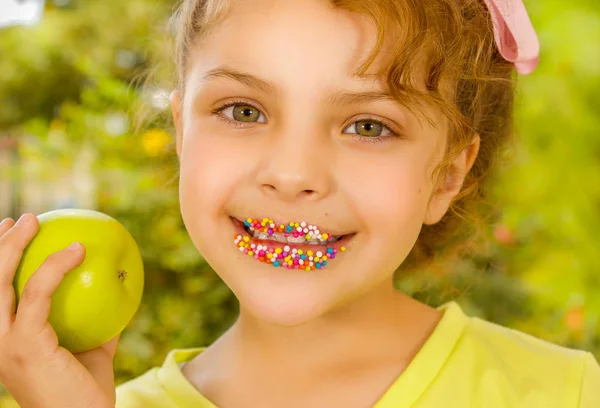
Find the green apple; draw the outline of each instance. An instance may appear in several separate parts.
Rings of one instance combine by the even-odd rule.
[[[59,344],[74,353],[85,351],[95,348],[111,340],[128,325],[140,305],[144,286],[144,273],[141,253],[134,239],[124,226],[112,217],[97,211],[78,209],[61,209],[38,215],[39,231],[25,250],[14,279],[17,304],[28,280],[49,255],[63,249],[75,241],[82,243],[85,248],[86,254],[84,261],[78,267],[67,273],[51,299],[50,323],[58,335]]]

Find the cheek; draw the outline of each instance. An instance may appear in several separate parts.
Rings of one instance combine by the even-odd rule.
[[[369,165],[362,165],[355,169],[351,175],[351,181],[357,186],[352,189],[357,212],[359,212],[362,219],[367,223],[366,228],[376,236],[389,238],[399,233],[408,238],[419,233],[426,210],[428,193],[430,186],[425,169],[427,165],[423,154],[400,154],[393,157],[380,158]]]
[[[221,215],[224,207],[235,188],[243,182],[243,164],[244,156],[243,152],[238,152],[217,135],[205,132],[201,133],[191,128],[184,136],[180,162],[180,200],[183,217],[194,222],[188,223],[193,229],[195,225],[204,225],[201,221],[207,217],[216,217]]]

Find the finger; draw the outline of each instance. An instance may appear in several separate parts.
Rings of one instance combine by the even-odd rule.
[[[0,333],[5,333],[13,323],[15,318],[15,306],[16,300],[13,285],[14,276],[18,265],[21,259],[23,251],[28,244],[38,231],[37,217],[32,214],[25,214],[16,223],[11,219],[4,220],[0,227]]]
[[[0,240],[0,286],[9,284],[12,285],[14,274],[20,262],[24,250],[29,243],[38,231],[39,225],[36,215],[30,214],[24,214],[17,222],[14,226],[4,233]]]
[[[0,312],[0,335],[5,333],[11,325],[14,318],[15,304],[15,296],[14,291],[11,284],[11,286],[0,286],[0,311],[10,311],[7,313]],[[12,218],[7,218],[0,222],[0,239],[8,230],[14,226],[15,222]]]
[[[113,361],[120,334],[117,335],[117,336],[105,344],[95,349],[80,353],[75,353],[74,355],[86,368],[109,395],[113,395],[114,389],[114,380]]]
[[[111,340],[105,344],[101,346],[101,347],[105,349],[111,358],[112,359],[114,358],[116,351],[117,346],[120,339],[120,332],[118,335]]]
[[[0,289],[0,336],[6,333],[10,328],[14,322],[16,315],[15,316],[16,302],[15,293],[12,286],[2,286]]]
[[[4,218],[0,224],[0,239],[13,225],[14,227],[15,221],[10,218]]]
[[[70,246],[49,256],[29,279],[24,287],[17,310],[16,320],[15,323],[20,329],[36,335],[47,321],[49,316],[51,304],[51,296],[56,290],[66,274],[82,263],[85,258],[85,250],[83,245],[79,244],[75,247]]]

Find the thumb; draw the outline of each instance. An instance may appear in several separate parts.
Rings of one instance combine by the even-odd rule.
[[[101,348],[104,348],[109,355],[112,361],[116,352],[116,350],[120,337],[121,333],[118,334],[118,335],[108,342],[101,346]]]
[[[120,335],[119,333],[116,337],[103,345],[91,350],[74,354],[75,358],[86,368],[102,388],[114,401],[115,395],[114,380],[113,361]]]

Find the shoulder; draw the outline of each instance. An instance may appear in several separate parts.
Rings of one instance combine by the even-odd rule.
[[[585,352],[580,350],[572,349],[558,345],[517,330],[506,327],[475,317],[470,317],[466,326],[463,341],[475,350],[486,355],[493,360],[501,361],[505,364],[518,361],[521,371],[527,362],[535,372],[547,368],[559,368],[563,370],[577,363],[581,364],[581,360]]]
[[[116,408],[153,407],[170,407],[169,399],[160,385],[157,376],[159,368],[155,367],[138,377],[128,381],[116,387]]]
[[[479,381],[488,383],[488,386],[505,390],[504,395],[513,395],[521,401],[537,402],[542,401],[548,406],[585,408],[600,406],[600,377],[598,365],[591,353],[557,345],[523,332],[505,327],[474,317],[469,317],[462,336],[457,346],[457,353],[467,356],[475,366],[481,365],[478,371]],[[593,405],[579,405],[584,398],[590,399],[594,398]],[[591,397],[592,389],[597,393]]]
[[[179,365],[184,362],[189,361],[203,350],[203,348],[193,348],[191,349],[175,349],[170,351],[166,357],[162,366],[152,368],[143,374],[116,387],[116,408],[129,408],[140,407],[151,408],[155,407],[167,408],[180,406],[179,402],[185,402],[189,399],[198,398],[193,388],[187,381],[181,372]]]
[[[591,353],[587,353],[584,359],[584,364],[582,378],[582,382],[579,408],[585,408],[600,407],[600,366],[594,357]]]

